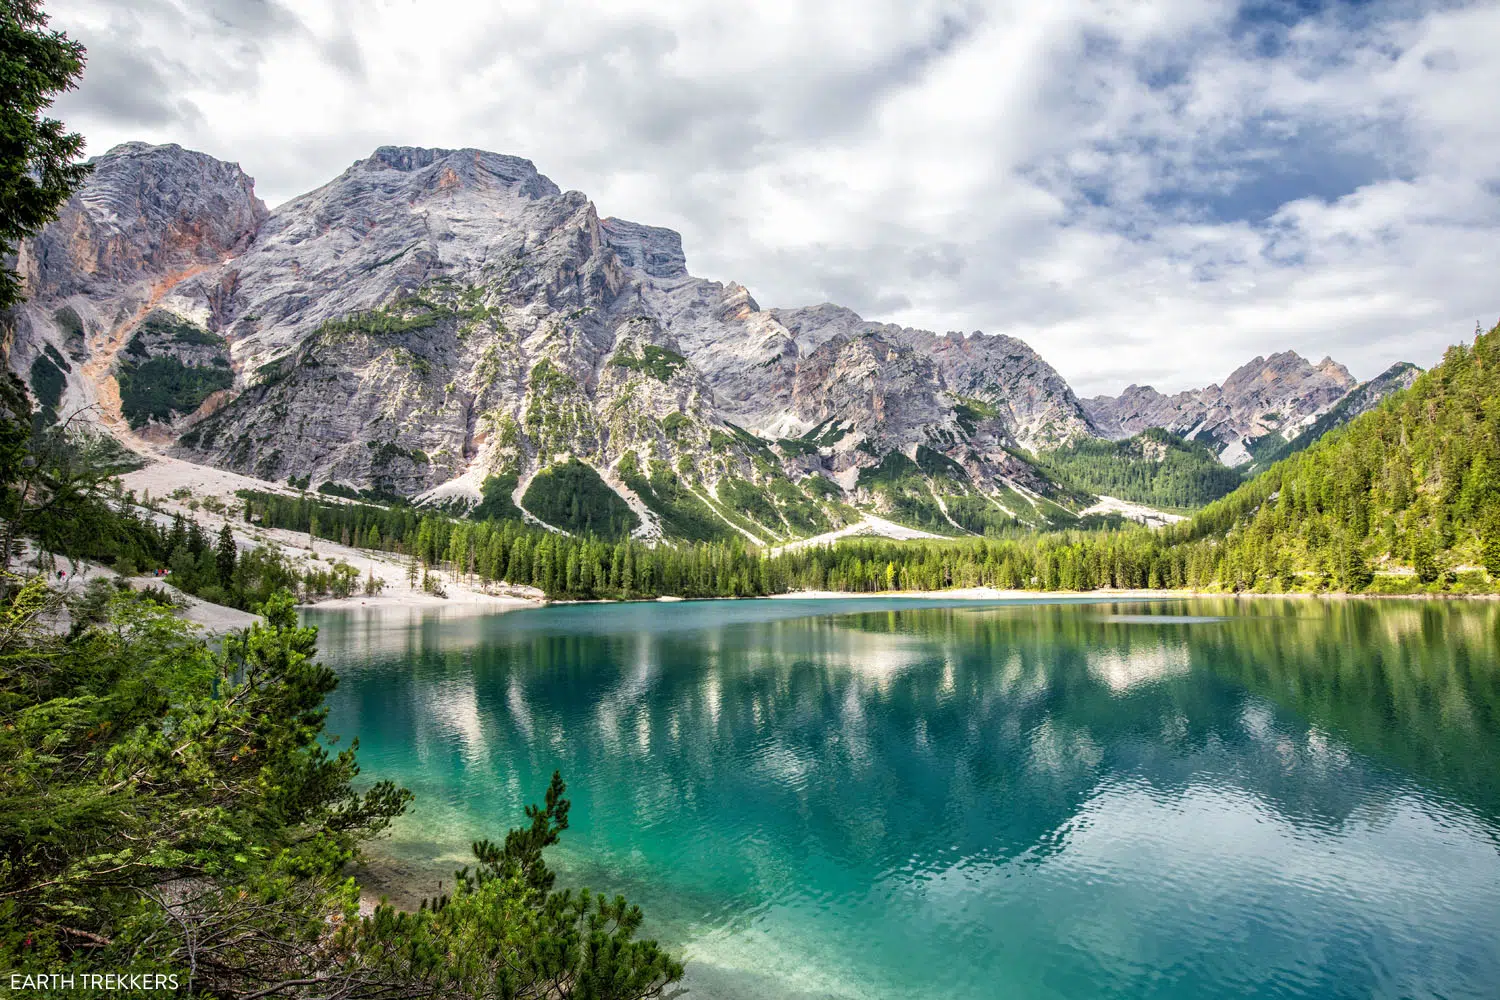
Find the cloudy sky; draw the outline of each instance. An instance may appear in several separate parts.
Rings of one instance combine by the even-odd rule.
[[[483,148],[527,157],[561,186],[587,192],[601,213],[681,230],[694,274],[744,283],[764,307],[836,301],[872,318],[928,328],[1004,332],[1026,339],[1085,394],[1142,382],[1168,391],[1215,382],[1248,358],[1284,349],[1342,360],[1362,379],[1401,359],[1432,365],[1444,348],[1500,315],[1500,3],[1074,0],[974,3],[951,0],[506,0],[51,0],[53,21],[91,51],[84,83],[56,107],[96,154],[123,140],[173,141],[243,165],[270,206],[323,183],[382,143]]]

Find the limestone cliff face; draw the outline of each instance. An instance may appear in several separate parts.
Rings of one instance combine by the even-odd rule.
[[[1393,365],[1376,377],[1358,385],[1311,421],[1303,424],[1289,437],[1264,437],[1255,449],[1254,458],[1245,471],[1253,475],[1290,454],[1308,447],[1325,434],[1346,424],[1360,415],[1374,408],[1392,394],[1410,387],[1423,370],[1409,363],[1401,362]]]
[[[1039,494],[1062,496],[1019,452],[1045,450],[1091,434],[1124,435],[1158,423],[1232,443],[1321,413],[1353,383],[1332,361],[1315,367],[1290,354],[1255,361],[1215,388],[1169,398],[1135,386],[1119,399],[1079,401],[1058,373],[1024,343],[1005,336],[929,332],[870,322],[839,305],[764,309],[743,286],[694,278],[676,232],[599,215],[585,194],[562,190],[526,160],[482,151],[381,147],[326,184],[268,213],[240,168],[182,148],[132,143],[100,156],[89,184],[20,255],[31,299],[12,315],[11,366],[38,385],[63,384],[54,411],[96,404],[100,421],[125,437],[144,438],[183,457],[275,480],[296,479],[346,492],[472,501],[502,486],[518,504],[536,473],[571,458],[585,462],[638,511],[642,534],[716,530],[767,541],[836,526],[852,516],[850,502],[899,513],[922,507],[940,530],[976,530],[990,516],[1061,517]]]
[[[59,414],[94,413],[108,425],[125,426],[116,361],[143,322],[163,307],[206,333],[211,312],[227,291],[220,285],[223,262],[247,250],[267,216],[266,206],[254,195],[253,181],[237,165],[177,147],[127,143],[95,158],[89,183],[62,206],[57,221],[21,246],[18,265],[25,279],[28,299],[6,319],[16,334],[8,361],[13,369],[36,380],[34,367],[55,364],[53,351],[66,357],[63,387],[53,407]],[[149,359],[149,351],[130,360],[137,365]]]
[[[1216,385],[1166,396],[1152,388],[1132,385],[1118,397],[1098,396],[1082,401],[1085,412],[1104,436],[1116,439],[1127,438],[1155,426],[1209,444],[1228,466],[1249,463],[1256,443],[1272,436],[1289,441],[1356,387],[1356,381],[1345,368],[1328,357],[1314,365],[1291,350],[1254,359],[1232,372],[1222,386]]]
[[[1027,344],[1009,336],[951,333],[940,337],[925,331],[903,330],[903,339],[934,362],[950,391],[960,397],[975,399],[994,409],[1012,439],[1022,447],[1033,452],[1059,447],[1076,439],[1097,434],[1074,393],[1063,378]]]
[[[244,251],[268,215],[264,204],[254,196],[253,180],[234,165],[180,147],[128,143],[92,160],[95,169],[86,187],[63,205],[58,219],[29,244],[28,295],[50,300],[80,294],[93,297],[113,295],[122,287],[200,266],[217,264]]]

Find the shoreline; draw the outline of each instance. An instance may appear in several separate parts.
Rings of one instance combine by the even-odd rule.
[[[303,603],[296,606],[299,610],[349,610],[362,608],[373,611],[406,610],[459,610],[467,614],[499,613],[508,611],[542,607],[554,602],[510,595],[493,595],[470,591],[455,597],[441,598],[427,593],[360,595]]]
[[[755,599],[778,600],[821,600],[887,598],[936,600],[1008,601],[1060,598],[1096,598],[1104,600],[1229,599],[1323,599],[1396,600],[1430,599],[1443,600],[1500,600],[1500,594],[1417,593],[1413,594],[1381,594],[1338,592],[1226,592],[1166,589],[1126,589],[1104,588],[1083,591],[1073,590],[1064,591],[1004,590],[982,587],[927,591],[879,591],[869,592],[801,591],[769,595]]]
[[[1391,600],[1500,601],[1500,594],[1419,593],[1411,594],[1381,594],[1334,592],[1223,592],[1195,590],[1101,588],[1087,591],[1034,591],[973,587],[925,591],[797,591],[749,597],[714,597],[694,598],[671,595],[622,599],[544,599],[469,593],[460,598],[440,598],[424,593],[345,597],[296,605],[298,610],[393,612],[447,612],[453,617],[502,613],[553,606],[677,603],[711,601],[754,601],[909,600],[987,602],[1045,602],[1058,599],[1073,602],[1141,601],[1214,599],[1235,600],[1291,599],[1302,600]]]

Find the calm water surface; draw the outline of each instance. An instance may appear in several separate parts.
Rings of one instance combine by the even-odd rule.
[[[624,893],[647,910],[647,930],[688,957],[688,998],[708,998],[1500,997],[1500,606],[1491,603],[1259,601],[943,604],[926,601],[775,601],[573,606],[469,618],[312,611],[326,658],[344,678],[332,701],[331,731],[359,736],[366,777],[393,778],[416,792],[416,806],[378,849],[435,878],[465,862],[471,840],[503,834],[560,768],[573,798],[572,825],[551,857],[564,882]]]

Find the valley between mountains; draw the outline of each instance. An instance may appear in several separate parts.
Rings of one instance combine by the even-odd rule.
[[[609,538],[741,540],[770,548],[831,533],[869,532],[961,536],[1076,525],[1083,518],[1125,517],[1159,523],[1231,492],[1244,478],[1408,387],[1420,370],[1403,364],[1362,385],[1340,364],[1284,352],[1253,359],[1216,385],[1168,396],[1146,386],[1082,400],[1031,346],[1003,334],[936,333],[867,321],[837,304],[765,309],[743,286],[693,277],[676,232],[599,215],[585,194],[561,190],[525,159],[477,151],[382,147],[318,189],[268,211],[241,167],[172,145],[129,143],[96,158],[91,180],[19,255],[29,299],[11,315],[9,360],[50,419],[91,419],[134,448],[346,499],[419,504]]]

